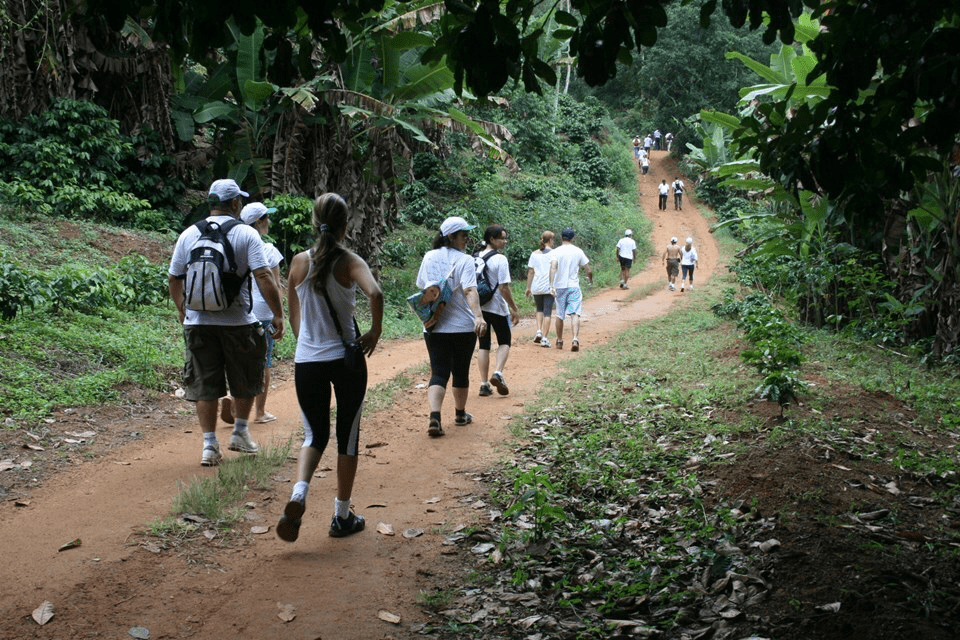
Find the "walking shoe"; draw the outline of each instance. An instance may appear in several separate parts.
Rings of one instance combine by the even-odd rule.
[[[680,289],[681,292],[684,292],[684,286],[682,285]]]
[[[455,419],[455,424],[459,426],[464,426],[472,423],[473,417],[470,413],[465,413],[462,415],[457,415]]]
[[[432,437],[439,437],[445,435],[439,420],[432,417],[429,422],[428,430],[428,434]]]
[[[335,515],[332,519],[329,531],[330,537],[344,537],[362,531],[365,527],[365,521],[364,517],[355,514],[351,512],[347,518],[341,518]]]
[[[297,540],[302,520],[302,516],[305,511],[305,502],[302,496],[295,496],[286,504],[284,511],[279,520],[276,531],[278,537],[283,540],[289,542],[293,542]]]
[[[692,291],[694,288],[692,284],[689,286],[689,290]]]
[[[623,289],[629,289],[629,288],[628,284],[624,283],[622,286]]]
[[[234,417],[232,407],[232,398],[229,396],[225,396],[220,403],[220,417],[222,421],[228,424],[234,424]]]
[[[672,283],[668,285],[669,290],[671,291],[675,291],[675,285]]]
[[[484,396],[492,396],[493,392],[489,382],[481,384],[479,391],[479,396],[483,397]]]
[[[563,348],[563,341],[559,339],[557,339],[555,344],[557,349],[562,350]]]
[[[508,395],[509,391],[508,387],[504,380],[502,376],[499,372],[495,372],[491,377],[490,382],[497,390],[500,395]]]
[[[222,460],[222,456],[219,445],[206,445],[203,449],[201,463],[202,466],[218,466]]]
[[[579,351],[579,342],[577,338],[574,338],[571,345],[571,352],[575,352]]]
[[[536,343],[541,343],[541,342],[543,338],[542,333],[541,331],[537,331],[534,341]]]
[[[253,441],[248,434],[242,435],[234,432],[231,436],[228,446],[228,450],[246,453],[256,453],[260,450],[258,444]]]
[[[545,338],[541,341],[541,346],[546,348],[550,348],[551,344],[549,340]]]

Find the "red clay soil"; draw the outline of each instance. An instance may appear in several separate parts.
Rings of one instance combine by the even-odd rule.
[[[368,530],[345,540],[327,537],[333,506],[335,457],[329,449],[320,465],[327,477],[314,479],[299,541],[290,545],[278,539],[273,530],[291,489],[296,464],[290,460],[269,490],[251,492],[248,520],[237,536],[150,550],[149,538],[138,533],[146,524],[168,514],[179,484],[218,473],[200,466],[201,438],[191,405],[171,397],[102,411],[58,414],[50,432],[96,431],[95,441],[112,443],[91,462],[65,447],[58,456],[34,451],[38,459],[70,461],[63,470],[31,482],[31,471],[19,471],[22,481],[12,486],[0,506],[0,538],[4,547],[0,578],[0,638],[125,638],[132,627],[148,627],[152,638],[334,638],[343,639],[412,638],[426,617],[417,605],[421,589],[429,590],[432,577],[455,569],[443,543],[445,531],[477,521],[470,503],[483,492],[473,475],[497,461],[499,446],[509,440],[508,421],[534,400],[543,381],[559,371],[559,363],[579,355],[533,344],[533,320],[522,319],[505,374],[511,394],[480,399],[472,392],[467,407],[475,419],[469,427],[454,427],[451,398],[444,405],[445,438],[427,437],[426,373],[408,374],[413,380],[390,409],[365,417],[361,427],[362,455],[353,497],[355,510],[367,518]],[[580,339],[586,352],[639,320],[664,315],[684,294],[668,291],[659,255],[672,236],[692,236],[699,251],[698,287],[707,284],[717,266],[718,250],[690,194],[682,212],[658,211],[656,184],[663,178],[671,183],[677,167],[665,152],[652,152],[651,173],[640,177],[641,208],[653,220],[652,242],[658,254],[636,266],[630,292],[616,289],[597,292],[586,301]],[[300,417],[289,369],[280,368],[267,405],[279,420],[251,428],[260,443],[291,437],[300,429]],[[371,387],[427,361],[422,340],[383,343],[369,360]],[[43,627],[33,622],[31,612],[45,601],[53,602],[55,617]],[[640,300],[636,292],[645,282],[665,285]],[[292,605],[296,618],[286,622],[278,616],[280,605]],[[379,619],[381,610],[400,616],[399,626]],[[378,523],[391,524],[396,536],[377,533]],[[409,529],[423,529],[423,536],[407,538],[401,534]],[[614,260],[612,247],[592,261]],[[58,552],[59,547],[77,538],[81,545]],[[266,534],[247,533],[255,526],[270,526]],[[224,424],[219,436],[223,443],[230,433]]]

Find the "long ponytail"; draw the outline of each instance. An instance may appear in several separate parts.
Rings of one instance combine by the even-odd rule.
[[[317,240],[313,247],[310,286],[318,293],[323,293],[327,277],[336,261],[345,251],[338,241],[347,224],[348,207],[342,197],[335,193],[325,193],[316,199],[313,213],[312,222],[317,236]]]

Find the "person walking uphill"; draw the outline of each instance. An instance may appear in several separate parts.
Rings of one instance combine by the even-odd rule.
[[[552,231],[547,230],[542,233],[539,249],[532,252],[528,260],[527,286],[525,296],[533,296],[536,310],[536,334],[533,341],[548,349],[551,345],[548,338],[554,303],[554,299],[550,292],[549,276],[551,260],[549,254],[553,248],[553,242],[555,235]]]
[[[455,409],[455,424],[463,426],[472,423],[472,416],[465,411],[469,388],[469,370],[477,338],[487,333],[487,325],[482,313],[477,292],[477,277],[474,259],[464,251],[469,239],[469,230],[476,228],[458,216],[445,219],[433,241],[433,249],[425,254],[418,273],[416,283],[421,290],[431,285],[446,281],[452,291],[438,320],[424,327],[424,337],[430,361],[431,375],[427,393],[430,412],[428,435],[435,437],[444,436],[441,420],[441,412],[447,384],[451,377]]]
[[[276,416],[265,411],[266,401],[271,382],[271,370],[273,366],[273,354],[275,342],[272,327],[273,312],[264,299],[258,288],[253,288],[253,311],[266,332],[267,351],[265,361],[263,391],[255,397],[253,410],[255,423],[267,423],[276,420]],[[269,208],[258,201],[245,205],[241,212],[240,220],[257,230],[261,238],[269,232],[270,224],[270,215],[276,212],[277,208]],[[264,243],[263,248],[265,257],[279,291],[280,287],[280,265],[284,259],[279,250],[271,243]],[[221,418],[229,424],[233,424],[232,398],[228,396],[221,402]]]
[[[366,356],[372,355],[381,334],[384,303],[382,291],[364,260],[341,244],[347,231],[348,209],[343,199],[335,193],[326,193],[316,199],[312,219],[317,238],[313,248],[295,255],[289,273],[288,302],[291,326],[298,341],[294,360],[296,393],[304,424],[304,440],[298,459],[298,479],[276,529],[278,537],[291,543],[298,538],[311,480],[330,439],[331,384],[336,397],[337,489],[329,536],[342,537],[364,530],[365,518],[350,511],[351,496],[358,463],[359,424],[367,386]],[[370,331],[360,335],[354,316],[357,287],[369,298],[372,319]],[[345,342],[359,343],[363,355],[354,362],[347,360]]]
[[[637,253],[637,246],[632,237],[632,230],[626,229],[624,233],[624,237],[619,240],[617,244],[615,253],[621,269],[621,274],[619,287],[622,289],[629,289],[628,282],[631,268],[636,259]]]
[[[571,324],[572,336],[571,351],[579,351],[579,328],[582,311],[582,294],[579,284],[579,271],[582,267],[591,285],[593,281],[592,269],[589,264],[589,260],[583,251],[572,243],[576,232],[568,226],[561,233],[562,245],[551,253],[550,283],[551,293],[556,299],[555,319],[557,340],[555,345],[559,349],[563,349],[563,326],[565,316],[572,315]]]
[[[511,281],[509,266],[506,256],[501,253],[509,240],[506,229],[500,225],[489,225],[484,232],[485,248],[473,256],[483,261],[490,277],[490,282],[495,288],[492,298],[481,307],[483,316],[489,328],[485,334],[479,337],[478,364],[481,381],[479,396],[492,396],[491,384],[496,388],[499,395],[506,395],[510,392],[502,374],[509,355],[512,338],[511,325],[519,323],[520,313],[513,299],[509,285]],[[492,338],[491,331],[496,334],[498,348],[496,354],[496,369],[488,379]]]
[[[677,244],[677,237],[672,237],[670,242],[663,254],[662,261],[666,266],[668,281],[668,286],[669,290],[674,291],[677,277],[679,275],[680,267],[681,249]]]
[[[692,244],[694,239],[687,237],[685,246],[681,248],[681,256],[680,265],[682,270],[681,287],[680,291],[683,292],[685,288],[687,279],[689,276],[689,290],[693,291],[693,286],[694,272],[695,268],[698,263],[698,258],[696,249]]]
[[[665,179],[663,179],[660,185],[658,185],[659,196],[658,205],[658,209],[663,210],[667,210],[667,203],[669,188]]]
[[[684,183],[677,175],[672,186],[674,193],[674,206],[675,210],[683,210],[682,202],[682,198],[684,191]]]
[[[209,190],[210,216],[180,233],[169,265],[168,289],[183,326],[186,356],[184,371],[185,399],[196,403],[196,412],[203,436],[202,466],[216,466],[222,461],[222,455],[215,431],[219,398],[226,396],[228,382],[234,401],[234,427],[228,446],[229,450],[256,454],[260,448],[250,437],[248,420],[254,399],[263,389],[263,373],[266,350],[265,332],[252,310],[252,292],[251,273],[273,315],[272,324],[274,339],[281,340],[284,331],[283,312],[279,291],[264,254],[260,236],[253,228],[236,220],[242,209],[242,198],[247,196],[232,179],[214,181]],[[222,247],[228,264],[224,268],[235,267],[235,274],[225,273],[223,279],[227,295],[221,310],[202,310],[205,305],[216,306],[211,296],[200,296],[203,282],[212,282],[210,278],[187,278],[187,274],[220,252],[216,247]],[[205,233],[225,232],[226,242],[211,243],[201,236]],[[231,300],[231,281],[239,284],[239,289]]]

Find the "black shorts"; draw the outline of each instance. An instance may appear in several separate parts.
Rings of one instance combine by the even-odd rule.
[[[618,256],[619,261],[622,269],[631,269],[633,261],[631,258],[625,258],[621,256]]]
[[[483,312],[483,316],[488,325],[488,330],[484,335],[479,338],[479,349],[490,351],[492,342],[491,337],[491,332],[496,334],[498,346],[511,346],[512,332],[509,317],[487,312]]]

